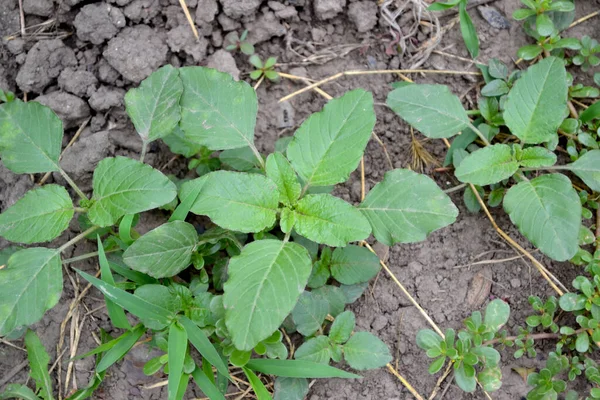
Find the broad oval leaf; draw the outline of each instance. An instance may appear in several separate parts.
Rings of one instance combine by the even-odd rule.
[[[567,167],[580,178],[594,191],[600,192],[600,150],[592,150],[587,152],[580,157],[575,162],[568,165]]]
[[[342,344],[346,342],[350,337],[355,327],[355,314],[351,311],[345,311],[337,316],[334,321],[330,329],[329,338],[336,343]]]
[[[67,228],[74,214],[74,210],[71,198],[65,188],[53,184],[37,188],[28,192],[12,206],[0,215],[0,235],[10,241],[22,243],[36,243],[49,241],[57,237]]]
[[[14,101],[0,105],[0,154],[5,167],[16,173],[39,173],[55,171],[59,171],[59,158],[62,146],[63,128],[61,120],[51,109],[36,102],[29,102],[25,103],[19,100]]]
[[[174,221],[162,225],[144,235],[135,241],[123,254],[123,261],[133,269],[156,278],[165,278],[174,276],[190,265],[191,257],[198,241],[198,236],[194,226],[184,221]]]
[[[114,225],[121,216],[138,213],[159,207],[172,201],[177,196],[177,190],[175,184],[159,171],[146,164],[129,158],[119,156],[112,158],[106,158],[99,163],[93,175],[93,203],[88,212],[88,217],[93,224],[102,227]]]
[[[424,240],[429,233],[453,223],[458,215],[458,210],[447,195],[439,188],[433,180],[426,176],[409,170],[401,169],[386,172],[384,179],[371,190],[359,207],[361,211],[367,218],[372,226],[374,235],[377,240],[389,246],[398,243],[410,243]]]
[[[251,350],[257,344],[271,335],[281,324],[294,307],[308,280],[311,270],[311,260],[307,250],[298,244],[276,240],[259,240],[245,246],[240,255],[231,258],[228,268],[229,279],[225,282],[223,301],[226,310],[225,321],[235,347],[240,350]]]
[[[307,379],[303,378],[297,378],[277,377],[275,381],[274,388],[274,400],[303,400],[308,393],[309,389],[309,385]]]
[[[495,299],[490,302],[486,308],[484,320],[484,323],[490,331],[497,332],[508,320],[510,313],[510,306],[504,301],[500,299]]]
[[[253,147],[255,125],[258,105],[256,94],[252,87],[242,80],[234,81],[231,75],[210,68],[200,67],[183,67],[178,70],[184,87],[183,94],[181,98],[181,120],[180,125],[187,138],[212,150],[223,150],[249,146]]]
[[[335,247],[342,247],[353,241],[363,240],[371,234],[371,228],[366,218],[353,206],[343,200],[327,194],[318,194],[316,195],[307,195],[298,202],[293,212],[294,228],[297,233],[315,242]]]
[[[170,65],[165,65],[143,80],[138,88],[130,89],[125,96],[126,110],[142,140],[147,143],[171,134],[179,122],[181,113],[179,101],[183,91],[183,86],[179,76],[178,70]]]
[[[304,336],[309,337],[319,330],[329,311],[329,305],[327,301],[321,297],[305,291],[300,296],[291,314],[297,330],[299,332]]]
[[[388,346],[378,338],[369,332],[357,332],[349,339],[343,347],[344,357],[347,363],[353,368],[357,370],[365,370],[378,368],[384,366],[392,360]]]
[[[565,66],[561,59],[554,57],[548,57],[529,68],[517,81],[509,93],[505,106],[504,119],[512,134],[516,136],[524,143],[535,144],[550,141],[556,134],[557,130],[566,116],[568,91]]]
[[[61,296],[63,285],[60,253],[53,249],[39,248],[28,248],[16,252],[10,257],[6,266],[0,270],[0,336],[6,335],[16,328],[30,325],[40,320],[45,312],[56,305]]]
[[[303,343],[296,351],[294,355],[295,359],[310,361],[322,364],[328,364],[330,360],[331,356],[330,342],[327,336],[322,335],[310,339]]]
[[[502,373],[500,367],[485,367],[478,375],[478,381],[482,386],[485,391],[492,392],[498,390],[502,385]]]
[[[373,253],[366,248],[354,245],[348,245],[347,247],[341,248],[337,248],[334,250],[330,264],[331,275],[339,282],[346,285],[352,285],[360,283],[367,282],[374,277],[379,272],[380,268],[379,258]]]
[[[279,202],[280,195],[273,181],[263,175],[228,171],[217,171],[205,175],[200,178],[187,182],[181,187],[180,198],[184,199],[189,193],[201,186],[199,194],[190,210],[194,214],[207,216],[216,224],[223,228],[246,233],[251,232],[259,232],[275,223]]]
[[[528,181],[524,181],[510,188],[504,198],[504,209],[509,215],[512,221],[519,229],[523,235],[545,254],[556,261],[564,261],[573,257],[578,250],[578,236],[581,223],[581,205],[579,198],[570,181],[566,176],[559,174],[547,174]]]
[[[513,156],[511,146],[504,144],[497,144],[485,147],[475,151],[465,158],[459,165],[455,172],[456,177],[462,182],[466,182],[478,185],[487,185],[497,183],[512,176],[519,169],[519,164]]]
[[[351,172],[356,169],[370,137],[375,123],[375,117],[372,94],[361,89],[350,91],[338,98],[330,100],[324,107],[322,111],[313,114],[306,120],[302,124],[295,134],[287,149],[287,156],[296,171],[308,186],[324,186],[333,185],[347,180]]]
[[[192,142],[186,137],[185,137],[184,133],[179,126],[176,126],[170,134],[161,138],[166,143],[172,153],[183,155],[186,158],[190,158],[200,152],[203,146]]]
[[[551,151],[543,147],[535,146],[537,147],[531,147],[524,149],[520,155],[519,160],[519,164],[524,167],[534,168],[538,168],[551,166],[555,164],[557,160],[557,156]]]
[[[447,86],[427,84],[411,84],[395,89],[389,93],[386,101],[387,105],[403,119],[426,136],[432,138],[449,138],[469,126],[469,118],[458,97],[451,92]]]
[[[301,193],[301,186],[298,180],[295,172],[290,164],[283,154],[276,152],[268,156],[266,163],[266,174],[276,185],[280,194],[280,202],[289,205],[295,204]]]

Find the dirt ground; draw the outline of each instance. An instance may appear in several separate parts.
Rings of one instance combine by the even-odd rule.
[[[65,152],[61,165],[85,191],[91,188],[91,173],[100,159],[115,154],[136,157],[142,146],[124,112],[123,95],[161,65],[209,65],[246,79],[250,66],[245,55],[224,52],[228,32],[249,29],[249,39],[262,57],[277,56],[283,72],[319,79],[344,70],[394,69],[411,67],[406,57],[385,52],[393,37],[375,2],[346,0],[186,0],[201,37],[196,42],[177,0],[23,0],[26,35],[21,37],[18,0],[1,0],[0,11],[0,87],[37,100],[53,108],[66,124],[65,145],[85,119],[92,118],[75,145]],[[441,328],[458,328],[471,312],[483,308],[490,298],[503,298],[513,309],[507,329],[513,333],[529,312],[528,295],[551,296],[552,290],[531,265],[521,259],[469,267],[472,261],[509,259],[516,254],[501,241],[484,214],[470,214],[463,205],[462,191],[450,195],[461,211],[456,223],[431,235],[426,242],[390,248],[388,266]],[[64,389],[69,356],[82,353],[96,346],[93,336],[102,328],[112,331],[100,294],[94,290],[87,292],[71,320],[60,329],[73,301],[85,287],[70,267],[94,273],[98,268],[94,260],[65,267],[64,293],[59,304],[34,327],[50,352],[53,364],[60,357],[52,376],[62,384],[62,396],[75,386],[84,388],[93,370],[93,358],[75,361],[68,389]],[[357,315],[357,329],[373,332],[389,345],[399,372],[426,398],[434,388],[438,377],[427,374],[428,360],[415,343],[415,334],[428,324],[383,271],[352,309]],[[326,100],[311,91],[279,105],[276,100],[302,87],[301,83],[283,80],[279,83],[263,83],[257,90],[260,106],[256,132],[258,147],[271,152],[278,137],[290,135],[309,114],[321,108]],[[111,368],[94,399],[166,399],[166,387],[148,388],[163,380],[165,376],[144,377],[141,367],[152,355],[145,346],[138,346],[121,363]],[[363,380],[322,380],[313,382],[307,399],[410,399],[414,398],[387,369],[365,372]],[[514,20],[509,29],[493,28],[474,7],[471,11],[481,42],[480,62],[496,57],[511,65],[518,48],[529,41]],[[411,160],[409,127],[385,107],[378,106],[375,132],[384,141],[395,167],[407,167]],[[437,70],[478,71],[472,64],[449,55],[468,58],[457,24],[445,33],[436,54],[432,54],[421,68]],[[538,367],[544,359],[514,359],[509,351],[503,353],[503,387],[491,397],[501,400],[520,399],[529,389],[512,367]],[[357,86],[373,91],[376,101],[383,104],[395,75],[344,77],[322,88],[335,97]],[[29,175],[16,176],[0,164],[0,211],[10,206],[34,185]],[[415,81],[447,84],[470,105],[476,103],[477,77],[465,75],[412,75]],[[382,179],[388,165],[381,146],[372,140],[365,155],[367,189]],[[0,381],[27,358],[19,339],[10,346],[0,341]],[[557,263],[535,255],[567,285],[579,270],[567,263]],[[360,176],[356,171],[349,182],[337,189],[337,194],[352,202],[360,202]],[[173,157],[164,144],[154,144],[145,160],[155,167],[163,167]],[[570,30],[568,35],[600,37],[600,21],[597,17]],[[431,165],[425,171],[445,189],[458,185],[451,173],[435,172]],[[487,3],[509,18],[519,5],[519,0],[499,0]],[[532,249],[497,208],[494,213],[500,225],[526,248]],[[484,399],[484,393],[465,394],[451,383],[445,399]],[[600,8],[600,0],[576,1],[578,18]],[[423,146],[441,162],[446,152],[442,142],[427,141]],[[139,227],[143,233],[155,226],[160,215],[145,213]],[[183,160],[174,160],[164,171],[182,176],[187,172]],[[83,243],[63,257],[67,258],[95,250],[92,243]],[[75,223],[56,243],[63,243],[79,231]],[[26,382],[28,372],[25,366],[9,382]],[[192,384],[186,398],[203,397]],[[441,25],[446,27],[455,14],[440,18]],[[421,43],[428,38],[422,34],[414,39]],[[0,249],[10,245],[0,238]],[[590,78],[577,75],[576,81]],[[81,330],[79,339],[73,332]]]

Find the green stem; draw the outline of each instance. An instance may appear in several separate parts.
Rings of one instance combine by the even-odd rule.
[[[258,161],[259,161],[260,167],[263,170],[265,170],[265,162],[263,158],[260,153],[254,145],[255,144],[250,143],[249,147],[250,147]]]
[[[444,190],[444,193],[448,194],[451,193],[461,190],[467,186],[467,183],[463,183],[463,184],[458,185],[454,187]]]
[[[94,226],[89,228],[83,232],[79,234],[72,239],[61,246],[58,250],[59,253],[64,251],[65,250],[69,247],[75,244],[84,238],[88,235],[101,228],[97,226]]]
[[[469,128],[473,130],[476,133],[486,146],[489,146],[490,144],[489,142],[483,133],[475,127],[472,123],[468,123]]]
[[[479,110],[467,110],[467,115],[474,116],[472,115],[477,116],[481,115],[481,111]]]
[[[83,200],[89,200],[88,198],[83,192],[67,174],[62,168],[59,168],[59,172],[62,176],[73,189],[80,197]]]
[[[74,207],[74,211],[80,213],[87,213],[88,209],[80,207]]]
[[[290,229],[286,234],[284,238],[283,242],[286,243],[289,241],[291,235],[292,229],[291,227]]]
[[[79,261],[98,256],[100,252],[96,251],[95,252],[87,253],[82,255],[67,259],[63,260],[63,264],[68,264]],[[120,250],[121,249],[114,249],[112,250],[107,250],[106,249],[105,254],[116,252]]]
[[[544,333],[525,335],[525,340],[530,338],[535,340],[550,339],[558,339],[562,337],[573,336],[586,331],[585,327],[579,329],[570,334],[552,333]],[[509,341],[507,340],[513,341],[519,338],[521,336],[510,336],[502,339],[500,338],[494,339],[487,341],[482,344],[483,346],[498,343],[501,341]]]
[[[147,141],[143,141],[142,149],[140,157],[140,162],[144,162],[145,154],[146,156],[148,142]]]

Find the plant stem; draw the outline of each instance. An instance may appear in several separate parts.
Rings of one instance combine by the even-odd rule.
[[[461,190],[467,186],[467,183],[463,183],[463,184],[458,185],[454,187],[444,190],[444,193],[448,194],[451,193]]]
[[[67,259],[63,260],[63,264],[68,264],[83,260],[94,257],[99,255],[99,251],[94,251],[96,252],[87,253],[82,255]],[[106,249],[105,254],[116,252],[120,250],[121,249],[114,249],[112,250],[107,250]]]
[[[61,175],[73,189],[80,197],[83,200],[88,200],[88,198],[83,192],[67,174],[62,168],[59,168],[59,172]]]
[[[537,334],[525,335],[525,340],[530,338],[535,340],[550,339],[558,339],[564,336],[572,336],[586,331],[585,327],[580,329],[576,330],[571,334],[551,333],[550,332]],[[503,339],[498,338],[487,341],[482,344],[487,345],[498,343],[502,340],[508,340],[512,341],[518,339],[520,336],[510,336]]]
[[[95,226],[93,226],[82,232],[69,241],[62,245],[58,250],[58,252],[62,252],[71,246],[78,242],[86,236],[92,233],[100,228],[101,227]]]
[[[486,146],[489,146],[490,144],[489,142],[483,133],[479,130],[471,123],[468,124],[468,125],[470,129],[471,129],[476,133]]]
[[[80,213],[87,213],[88,210],[86,208],[80,207],[74,207],[74,211]]]
[[[477,116],[481,115],[481,111],[479,110],[467,110],[467,115],[472,115]]]
[[[284,238],[283,242],[286,243],[289,241],[291,234],[292,229],[290,229],[286,234]]]
[[[140,162],[144,162],[145,154],[146,156],[148,142],[144,140],[143,142],[142,149],[140,157]]]

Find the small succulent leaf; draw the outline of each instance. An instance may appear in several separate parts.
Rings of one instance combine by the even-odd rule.
[[[590,343],[590,339],[588,333],[586,332],[582,332],[577,335],[577,338],[575,344],[576,350],[581,353],[584,353],[588,351]]]
[[[355,327],[355,314],[351,311],[345,311],[336,317],[330,329],[329,333],[329,337],[333,342],[341,344],[345,343],[350,337]]]
[[[504,209],[509,215],[512,221],[519,229],[523,235],[545,254],[556,261],[565,261],[573,257],[579,249],[578,243],[579,227],[581,223],[581,205],[579,198],[570,181],[566,176],[559,174],[548,174],[526,181],[521,182],[509,189],[504,198]]]
[[[397,169],[386,172],[383,180],[372,189],[358,208],[371,224],[375,238],[382,243],[390,246],[396,243],[411,243],[424,240],[429,233],[453,223],[458,215],[458,210],[447,195],[443,192],[431,178],[406,169]]]
[[[327,336],[317,336],[306,341],[297,349],[294,355],[295,359],[300,360],[304,360],[322,364],[328,364],[331,357],[330,342]]]
[[[551,151],[543,147],[535,146],[537,147],[530,147],[523,150],[520,156],[519,160],[519,164],[524,167],[531,168],[539,168],[551,166],[555,164],[557,160],[557,156]]]
[[[510,306],[504,301],[500,299],[493,299],[488,305],[485,312],[484,323],[488,329],[493,332],[497,332],[508,320],[510,313]]]
[[[471,349],[471,352],[477,356],[483,358],[485,362],[485,365],[490,366],[495,366],[499,363],[500,359],[500,355],[498,351],[491,347],[482,346]]]
[[[446,360],[446,357],[439,357],[431,363],[428,369],[429,374],[434,374],[440,371],[444,365]]]
[[[306,396],[308,394],[309,388],[308,380],[305,378],[294,378],[278,377],[275,379],[274,390],[274,400],[303,400]]]
[[[387,345],[374,335],[368,332],[357,332],[349,339],[343,347],[344,357],[347,363],[354,369],[359,370],[375,369],[384,366],[392,360],[391,354]]]
[[[43,399],[48,400],[53,400],[52,391],[52,382],[48,370],[48,366],[50,358],[44,346],[35,332],[31,330],[27,330],[25,337],[25,344],[27,351],[27,357],[29,361],[29,365],[31,370],[31,376],[36,383],[36,390]]]
[[[527,45],[520,47],[518,51],[517,52],[518,57],[522,58],[525,60],[531,60],[535,58],[541,54],[543,50],[544,49],[540,46],[536,44],[537,45]]]
[[[539,13],[536,18],[536,29],[539,35],[544,36],[550,36],[554,30],[554,25],[552,21],[549,16],[545,13]]]
[[[40,173],[60,170],[59,164],[59,157],[62,149],[63,125],[60,119],[51,109],[36,102],[24,102],[16,100],[11,102],[0,105],[0,154],[3,163],[8,169],[17,174],[26,173]]]
[[[323,322],[329,311],[329,306],[326,300],[310,292],[305,291],[300,296],[295,306],[292,311],[292,317],[298,332],[307,337],[311,336],[321,329]]]
[[[432,138],[450,138],[469,126],[469,118],[458,97],[451,92],[446,85],[414,84],[401,87],[394,90],[389,93],[386,101],[387,105],[403,119],[426,136]]]
[[[289,206],[295,204],[301,193],[301,186],[298,180],[295,172],[290,164],[282,153],[275,152],[268,156],[266,163],[266,171],[267,177],[271,179],[276,185],[280,194],[280,202]]]
[[[144,273],[155,278],[166,278],[174,276],[190,265],[192,254],[198,241],[198,235],[194,226],[184,221],[173,221],[162,225],[140,237],[123,253],[123,261],[134,270]]]
[[[178,124],[181,116],[180,99],[183,92],[183,86],[177,69],[170,65],[166,65],[153,72],[149,77],[142,81],[139,87],[131,89],[125,94],[125,106],[128,114],[143,142],[147,143],[166,136],[170,134]]]
[[[424,329],[419,331],[416,337],[416,342],[419,347],[424,350],[428,350],[432,348],[436,348],[439,349],[441,344],[443,340],[441,336],[432,330],[430,329]]]
[[[121,216],[138,213],[159,207],[172,201],[177,196],[177,190],[175,184],[158,170],[136,160],[120,156],[112,158],[106,158],[99,163],[93,174],[93,203],[89,210],[88,215],[91,222],[96,225],[102,227],[114,225]]]
[[[197,144],[189,140],[179,126],[176,126],[171,133],[166,136],[162,137],[162,139],[173,153],[182,155],[186,158],[191,158],[202,150],[202,145]]]
[[[565,112],[567,104],[568,90],[566,79],[566,70],[562,60],[554,57],[548,57],[528,69],[516,82],[509,94],[505,106],[504,117],[506,124],[514,135],[518,137],[522,142],[535,144],[549,141],[555,136],[557,130],[566,116]]]
[[[482,386],[485,391],[492,392],[498,390],[502,384],[502,373],[500,367],[486,367],[479,373],[477,378],[479,382]]]
[[[184,197],[198,186],[203,186],[190,211],[195,214],[208,216],[216,224],[223,228],[246,233],[253,232],[259,232],[275,223],[279,202],[280,194],[272,180],[262,175],[229,171],[215,171],[183,184],[180,193],[180,199]]]
[[[315,242],[325,244],[334,247],[346,246],[350,242],[366,239],[371,234],[371,227],[367,219],[353,206],[339,198],[327,194],[305,195],[297,204],[293,212],[295,221],[294,228],[297,233]]]
[[[354,245],[349,245],[342,248],[337,248],[334,250],[330,264],[331,275],[339,282],[345,285],[352,285],[360,283],[367,282],[371,279],[376,276],[380,269],[379,257],[366,248]]]
[[[6,335],[16,328],[23,326],[28,326],[40,320],[45,312],[56,305],[62,294],[63,283],[60,253],[53,249],[39,248],[28,248],[16,252],[11,255],[5,267],[0,270],[0,336]]]
[[[519,169],[519,164],[513,156],[511,146],[504,144],[496,144],[479,149],[472,153],[461,162],[455,172],[456,177],[462,182],[466,182],[478,185],[487,185],[497,183],[512,176]]]
[[[250,85],[242,80],[234,81],[231,75],[214,69],[194,66],[180,68],[179,72],[184,88],[180,102],[181,108],[181,119],[180,126],[189,140],[207,147],[212,150],[223,150],[249,146],[253,146],[258,103],[255,91]]]
[[[235,347],[240,350],[250,350],[261,341],[269,337],[281,324],[294,307],[307,282],[311,272],[311,260],[307,250],[296,243],[267,239],[253,242],[245,246],[240,255],[230,259],[228,270],[229,278],[224,285],[223,303],[226,310],[225,321]]]
[[[600,192],[600,150],[590,150],[577,159],[574,163],[568,164],[568,168],[581,179],[594,191]]]
[[[10,241],[29,244],[49,241],[59,236],[63,231],[67,229],[74,214],[73,204],[66,189],[60,186],[51,184],[28,191],[24,196],[0,215],[0,235]]]
[[[470,375],[468,370],[472,370],[472,367],[464,365],[462,362],[459,367],[455,369],[455,381],[460,388],[464,391],[469,393],[475,391],[476,387],[476,379],[474,374]]]
[[[330,100],[320,112],[312,114],[309,118],[305,120],[295,134],[287,149],[287,156],[291,164],[307,186],[322,186],[333,185],[347,180],[351,172],[356,169],[363,154],[375,123],[375,117],[372,94],[361,89],[348,91],[341,97]]]

